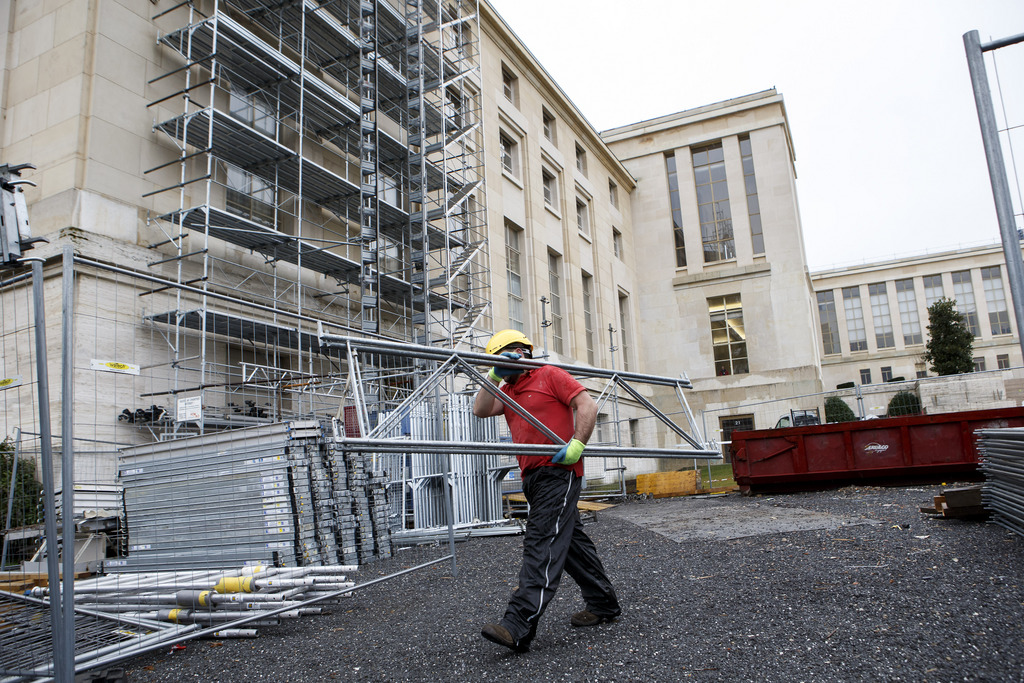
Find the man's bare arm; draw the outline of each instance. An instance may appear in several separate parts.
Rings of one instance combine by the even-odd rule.
[[[475,416],[483,418],[496,416],[504,413],[504,404],[489,392],[486,387],[481,387],[475,397],[474,401],[473,412]]]
[[[574,433],[574,438],[586,444],[592,435],[596,423],[597,411],[597,404],[587,391],[583,391],[578,394],[570,401],[570,406],[575,410]]]

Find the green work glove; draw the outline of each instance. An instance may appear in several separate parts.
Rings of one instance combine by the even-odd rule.
[[[497,385],[503,380],[511,376],[521,374],[523,370],[503,367],[492,367],[487,376],[490,381]],[[512,352],[504,352],[499,354],[513,360],[520,360],[522,355]]]
[[[552,460],[555,463],[561,465],[572,465],[579,461],[585,447],[585,443],[573,438],[559,450]]]

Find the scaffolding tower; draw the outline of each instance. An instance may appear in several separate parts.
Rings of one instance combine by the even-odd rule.
[[[198,392],[205,412],[198,431],[327,413],[336,409],[347,362],[343,352],[321,350],[315,337],[318,323],[341,333],[466,349],[480,348],[490,333],[490,296],[476,0],[189,0],[162,11],[154,19],[177,26],[157,39],[173,55],[174,66],[150,82],[170,93],[150,103],[156,130],[174,145],[175,158],[146,171],[164,179],[176,167],[176,179],[150,194],[177,197],[177,206],[152,218],[164,236],[149,246],[157,254],[149,265],[177,282],[174,310],[147,310],[144,323],[158,328],[170,348],[173,379],[163,394],[170,397]],[[415,389],[417,369],[406,358],[382,357],[361,366],[364,398],[378,414]],[[166,439],[189,430],[178,421],[167,420]]]

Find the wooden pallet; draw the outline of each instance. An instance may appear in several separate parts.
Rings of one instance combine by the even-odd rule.
[[[941,495],[933,496],[933,505],[929,507],[921,507],[920,512],[939,517],[963,519],[982,519],[987,518],[989,514],[982,504],[981,493],[982,488],[980,485],[943,490]]]

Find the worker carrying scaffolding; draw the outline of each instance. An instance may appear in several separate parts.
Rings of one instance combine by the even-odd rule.
[[[450,513],[458,530],[481,529],[505,523],[502,505],[503,484],[517,471],[516,457],[552,457],[552,445],[565,443],[497,387],[477,368],[482,366],[494,373],[556,367],[586,382],[599,414],[620,391],[629,397],[631,404],[663,425],[662,443],[678,440],[678,445],[659,448],[640,444],[608,445],[591,441],[586,454],[596,460],[644,459],[709,460],[721,457],[715,444],[704,444],[682,391],[690,388],[689,380],[575,365],[544,362],[525,357],[514,359],[471,351],[328,334],[322,325],[318,331],[321,351],[336,350],[347,359],[349,378],[345,405],[340,407],[334,430],[337,449],[375,453],[376,468],[388,473],[395,519],[404,520],[392,533],[398,543],[403,535],[421,536],[424,532],[446,530]],[[503,404],[505,413],[513,412],[549,438],[549,443],[515,443],[499,434],[498,422],[471,415],[473,398],[479,389]],[[672,390],[680,402],[685,429],[652,403],[636,386],[644,384]],[[406,372],[366,379],[364,367],[406,367]],[[403,401],[386,404],[383,400],[399,381],[403,383]]]
[[[574,626],[594,625],[615,619],[621,612],[617,596],[599,558],[594,543],[585,532],[577,508],[584,471],[581,457],[596,424],[597,406],[582,384],[561,368],[549,365],[535,368],[492,367],[487,376],[500,393],[484,383],[475,397],[474,414],[482,418],[504,414],[516,444],[555,442],[549,447],[551,455],[525,455],[517,457],[523,473],[523,488],[529,507],[518,585],[499,624],[486,624],[481,631],[485,639],[517,651],[526,651],[537,632],[538,622],[558,587],[564,569],[579,585],[587,607],[571,619]],[[533,344],[519,330],[504,330],[492,336],[485,351],[515,361],[533,357]],[[516,398],[529,413],[509,410]]]

